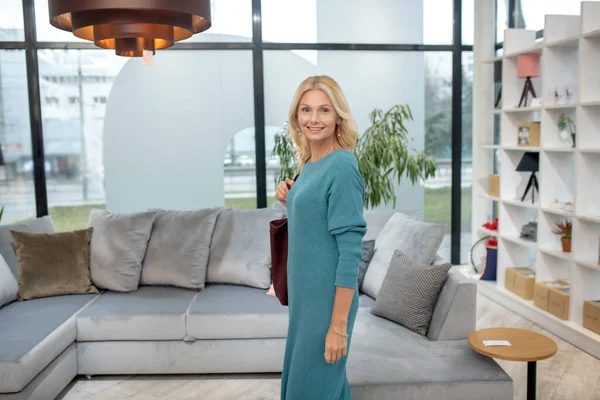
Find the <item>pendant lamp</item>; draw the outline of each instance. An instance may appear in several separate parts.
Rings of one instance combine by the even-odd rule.
[[[115,49],[116,55],[130,57],[140,57],[148,53],[154,54],[156,50],[168,48],[176,42],[190,38],[194,34],[202,32],[210,28],[211,24],[210,0],[49,0],[50,24],[59,29],[74,33],[76,37],[94,42],[97,47],[108,49]]]

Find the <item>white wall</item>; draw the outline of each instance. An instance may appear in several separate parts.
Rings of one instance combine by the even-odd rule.
[[[223,152],[228,139],[238,131],[254,125],[251,52],[207,51],[159,51],[152,67],[144,66],[139,58],[130,60],[115,81],[108,102],[104,128],[104,151],[105,181],[107,209],[117,212],[131,212],[153,207],[176,209],[193,209],[224,204],[223,185]]]

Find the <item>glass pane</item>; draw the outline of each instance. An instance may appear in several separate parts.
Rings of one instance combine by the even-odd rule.
[[[250,42],[252,37],[252,20],[251,1],[245,0],[211,0],[211,11],[212,25],[210,29],[202,33],[197,34],[182,42]],[[37,37],[39,41],[52,41],[85,42],[70,33],[57,29],[49,24],[48,0],[35,0]]]
[[[5,166],[0,166],[0,207],[5,206],[0,223],[8,224],[36,217],[36,208],[33,175],[33,169],[27,86],[25,52],[21,50],[0,50],[0,147]]]
[[[35,0],[35,9],[36,31],[37,40],[47,42],[88,42],[74,36],[72,33],[61,30],[52,26],[49,21],[49,17],[48,0]]]
[[[461,264],[468,263],[467,257],[472,241],[471,223],[472,219],[472,180],[473,176],[472,163],[472,123],[473,117],[472,113],[473,109],[473,52],[463,52],[462,57],[463,85],[462,83],[462,143],[461,184],[462,182],[461,197],[461,249],[460,260]]]
[[[305,43],[385,43],[452,44],[452,0],[385,0],[374,2],[352,0],[262,0],[262,8],[263,40],[268,42]]]
[[[386,111],[395,105],[409,105],[415,120],[408,123],[409,136],[412,140],[409,146],[420,151],[427,150],[439,163],[443,173],[426,183],[418,182],[413,186],[407,178],[396,189],[397,200],[395,209],[414,215],[421,219],[443,223],[448,233],[439,254],[450,260],[450,180],[448,152],[450,148],[451,116],[451,53],[394,52],[342,51],[313,51],[300,53],[289,51],[265,51],[265,92],[267,165],[272,165],[267,178],[269,200],[273,202],[275,184],[273,175],[277,169],[277,160],[271,157],[275,132],[282,129],[287,120],[288,107],[294,93],[300,82],[310,75],[326,74],[332,76],[339,83],[348,99],[352,113],[361,134],[372,125],[369,115],[376,107]],[[393,209],[393,204],[380,204],[381,209]]]
[[[496,42],[498,43],[503,42],[504,38],[504,33],[505,29],[508,29],[508,0],[496,0]]]
[[[24,23],[22,7],[22,0],[2,0],[0,7],[1,10],[0,15],[0,41],[24,41]]]
[[[49,213],[54,219],[58,231],[63,231],[87,227],[89,212],[92,207],[104,207],[105,200],[102,150],[103,146],[103,126],[107,101],[113,82],[127,59],[115,56],[112,51],[98,50],[40,50],[38,54],[39,62],[40,86],[43,126]]]
[[[462,43],[468,45],[472,45],[474,42],[474,0],[466,0],[462,2]]]
[[[516,26],[534,30],[540,30],[544,29],[545,15],[557,14],[558,15],[579,15],[581,8],[581,0],[516,0],[516,7],[517,17]]]
[[[211,12],[212,26],[205,32],[194,35],[183,42],[250,42],[252,39],[252,2],[248,0],[211,0]]]

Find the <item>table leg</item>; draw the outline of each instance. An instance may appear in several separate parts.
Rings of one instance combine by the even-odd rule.
[[[528,363],[527,386],[527,400],[536,400],[536,371],[537,361],[532,361]]]

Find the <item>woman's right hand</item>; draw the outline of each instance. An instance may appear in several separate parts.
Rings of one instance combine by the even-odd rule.
[[[286,201],[288,193],[291,188],[294,184],[294,181],[288,178],[284,179],[286,180],[280,182],[275,192],[275,196],[273,196],[285,206],[287,206]]]

